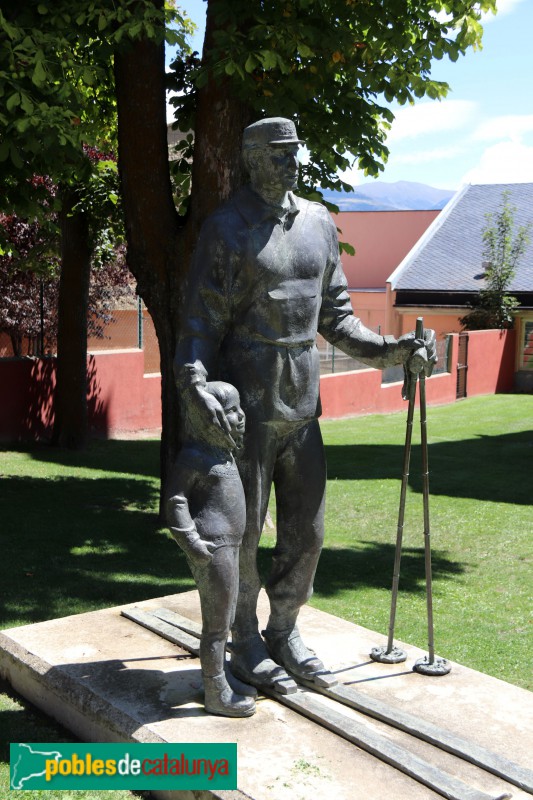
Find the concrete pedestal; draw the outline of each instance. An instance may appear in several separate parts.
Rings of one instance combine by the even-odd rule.
[[[0,673],[18,692],[68,728],[83,741],[180,742],[238,742],[239,789],[235,792],[159,792],[159,800],[188,800],[211,797],[240,800],[370,800],[435,800],[439,795],[348,742],[272,700],[259,697],[257,715],[243,720],[209,716],[203,711],[199,659],[121,616],[119,607],[6,630],[0,633]],[[412,665],[424,652],[400,643],[409,655],[406,664],[384,665],[369,661],[370,648],[385,643],[385,637],[306,606],[302,611],[299,626],[305,640],[344,683],[350,683],[363,693],[421,717],[529,768],[533,751],[533,694],[455,663],[450,674],[443,677],[427,677],[411,672]],[[508,791],[518,800],[531,797],[503,780],[415,738],[346,709],[342,711],[479,790],[496,794]],[[197,592],[188,592],[134,604],[147,610],[165,607],[197,621],[201,620]],[[267,599],[262,595],[259,613],[266,622]]]

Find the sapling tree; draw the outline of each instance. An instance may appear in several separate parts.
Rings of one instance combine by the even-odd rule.
[[[508,191],[503,191],[501,208],[495,213],[486,213],[487,222],[482,232],[485,285],[480,291],[478,296],[472,304],[470,312],[459,320],[466,330],[493,329],[513,328],[515,314],[520,303],[509,291],[519,262],[524,254],[529,243],[529,232],[532,225],[523,225],[515,229],[515,219],[516,207],[511,204]]]

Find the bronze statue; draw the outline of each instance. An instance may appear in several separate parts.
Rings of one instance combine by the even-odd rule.
[[[205,708],[209,713],[234,717],[248,716],[254,713],[256,690],[239,682],[226,670],[225,649],[234,614],[238,588],[239,562],[239,549],[244,531],[246,514],[244,492],[233,454],[234,449],[242,446],[245,420],[237,390],[227,383],[216,381],[207,384],[205,388],[217,401],[223,410],[233,444],[224,446],[212,441],[212,429],[195,425],[194,409],[186,409],[185,440],[172,471],[169,482],[171,496],[167,503],[167,519],[173,536],[185,553],[199,591],[202,615],[202,631],[200,647],[200,658],[205,697]]]
[[[324,206],[293,195],[298,175],[297,151],[301,143],[292,120],[270,117],[245,128],[242,143],[244,161],[251,182],[205,221],[196,247],[184,305],[183,324],[175,358],[175,373],[182,400],[200,428],[210,428],[223,443],[229,433],[220,404],[206,389],[206,377],[227,380],[238,389],[247,419],[247,432],[237,460],[246,498],[246,525],[240,559],[240,585],[232,637],[231,671],[243,681],[259,686],[275,684],[280,665],[297,677],[311,679],[325,669],[321,661],[303,643],[296,624],[300,607],[310,598],[324,534],[324,503],[326,469],[319,423],[319,357],[315,342],[317,332],[344,352],[377,368],[406,363],[412,352],[425,345],[429,361],[435,360],[435,335],[427,330],[425,341],[416,340],[414,332],[399,338],[378,335],[365,327],[353,313],[340,260],[336,227]],[[276,492],[277,540],[266,588],[270,603],[270,615],[264,635],[259,632],[256,608],[261,582],[257,567],[257,549],[273,484]]]

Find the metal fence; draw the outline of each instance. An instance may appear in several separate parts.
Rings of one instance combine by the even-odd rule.
[[[88,341],[88,352],[94,352],[139,349],[144,351],[144,374],[160,373],[160,360],[158,343],[152,318],[139,297],[134,302],[130,302],[112,311],[112,317],[98,335],[90,335]],[[320,370],[322,375],[368,369],[368,365],[343,353],[340,349],[332,345],[319,335],[316,340],[320,359]],[[433,374],[448,372],[449,336],[437,343],[438,364]],[[382,383],[390,383],[403,380],[403,367],[386,368],[382,373]],[[12,357],[14,354],[8,337],[4,335],[0,342],[0,357]],[[40,350],[32,351],[27,341],[21,355],[36,355]],[[46,348],[46,355],[55,355],[55,348]],[[380,325],[374,331],[381,334]]]
[[[328,374],[368,369],[370,365],[352,358],[319,336],[317,342],[320,358],[321,375]],[[451,338],[448,336],[437,341],[437,350],[438,362],[433,372],[435,374],[448,372],[449,352]],[[403,366],[382,369],[382,383],[386,384],[403,380]],[[381,333],[379,325],[374,332]]]
[[[93,352],[129,349],[140,349],[144,351],[144,374],[160,373],[160,359],[158,343],[152,318],[139,297],[136,306],[113,310],[113,320],[104,328],[101,336],[88,338],[88,351]]]

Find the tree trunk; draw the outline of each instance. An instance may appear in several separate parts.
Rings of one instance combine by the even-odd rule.
[[[153,319],[161,355],[162,399],[161,478],[163,493],[169,466],[178,449],[178,398],[172,375],[172,363],[176,337],[179,262],[178,241],[179,222],[172,196],[168,158],[165,91],[164,45],[141,39],[115,54],[115,77],[118,115],[119,169],[125,214],[128,249],[127,263],[137,281],[137,289]],[[154,5],[162,7],[162,0],[155,0]]]
[[[59,291],[58,310],[57,380],[54,396],[55,416],[52,443],[73,449],[81,449],[86,445],[88,428],[87,403],[87,313],[90,271],[90,253],[88,222],[85,214],[72,211],[76,201],[75,191],[64,190],[61,217],[61,270]]]
[[[200,227],[206,216],[238,187],[242,180],[240,149],[242,129],[251,119],[249,110],[231,90],[230,80],[215,82],[211,76],[204,88],[197,92],[194,163],[190,210],[187,219],[178,218],[172,196],[168,158],[165,87],[164,45],[141,39],[115,53],[115,78],[118,115],[119,165],[128,247],[128,264],[137,281],[139,293],[152,317],[160,347],[162,388],[161,501],[165,496],[166,475],[179,447],[179,401],[173,375],[173,360],[178,330],[182,289]],[[204,53],[208,53],[215,26],[213,0],[209,0]],[[154,6],[162,8],[163,0],[154,0]]]
[[[22,338],[20,335],[12,333],[10,337],[14,357],[22,357]]]
[[[252,110],[239,98],[232,85],[232,79],[228,76],[216,79],[210,74],[207,83],[197,94],[197,103],[194,134],[195,138],[192,180],[191,225],[194,242],[205,218],[223,201],[232,195],[242,184],[245,178],[241,160],[242,129],[253,121]],[[220,0],[209,0],[202,60],[204,65],[209,66],[209,59],[213,49],[217,24],[216,15]],[[246,20],[241,20],[241,28],[246,28]]]

